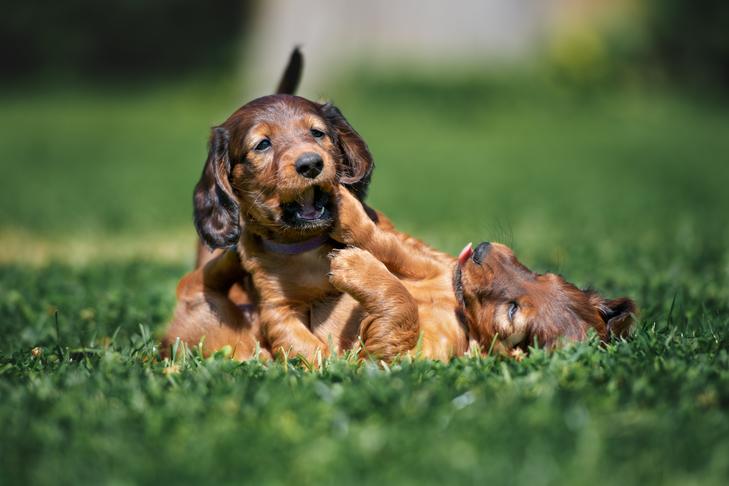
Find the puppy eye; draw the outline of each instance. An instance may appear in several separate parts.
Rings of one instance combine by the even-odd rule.
[[[259,151],[264,151],[270,147],[271,147],[271,143],[269,139],[264,139],[258,143],[255,147],[254,150]]]
[[[509,320],[512,321],[519,307],[518,303],[512,301],[512,302],[509,303],[509,307],[507,313]]]
[[[311,135],[315,138],[320,139],[318,138],[323,138],[325,134],[323,131],[316,129],[312,128],[310,131]]]

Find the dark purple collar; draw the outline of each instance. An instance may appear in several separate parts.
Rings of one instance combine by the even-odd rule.
[[[263,248],[268,252],[286,255],[295,255],[307,252],[317,248],[329,241],[329,234],[323,234],[307,240],[294,243],[279,243],[263,238],[261,239]]]

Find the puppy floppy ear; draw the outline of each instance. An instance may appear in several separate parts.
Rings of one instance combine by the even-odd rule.
[[[320,106],[322,114],[332,128],[343,156],[342,164],[343,164],[340,182],[344,185],[360,200],[364,200],[371,178],[374,167],[374,162],[365,142],[344,117],[338,108],[329,103]]]
[[[194,209],[194,221],[198,234],[210,249],[229,247],[236,244],[240,236],[239,206],[229,181],[231,166],[228,147],[229,143],[229,135],[226,129],[222,127],[215,127],[212,132],[210,140],[208,157],[200,179],[195,188],[193,197]]]
[[[637,312],[637,308],[634,302],[630,299],[626,297],[619,298],[607,301],[600,299],[596,306],[601,317],[605,323],[609,336],[618,337],[627,337],[633,324],[633,317]]]

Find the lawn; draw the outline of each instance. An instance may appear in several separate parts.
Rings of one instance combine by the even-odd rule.
[[[729,480],[729,176],[729,107],[727,103],[654,88],[573,92],[536,80],[456,77],[450,80],[361,77],[326,90],[371,146],[377,165],[369,201],[403,229],[453,253],[469,241],[493,240],[510,244],[527,266],[560,272],[581,286],[593,286],[607,296],[631,295],[642,309],[634,338],[605,347],[590,341],[549,355],[537,350],[521,363],[494,357],[456,360],[452,363],[400,362],[388,368],[333,359],[316,373],[295,364],[233,363],[222,355],[204,359],[194,352],[182,355],[177,365],[159,360],[156,339],[172,312],[176,281],[192,264],[191,190],[202,167],[208,128],[219,122],[242,100],[234,83],[211,80],[132,89],[23,90],[3,94],[0,118],[0,379],[0,483],[69,484],[191,482],[271,484],[426,483],[585,484],[726,484]]]

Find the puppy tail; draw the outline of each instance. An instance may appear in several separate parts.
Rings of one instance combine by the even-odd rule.
[[[292,52],[282,77],[276,90],[276,94],[289,94],[294,95],[300,82],[303,69],[303,56],[298,45],[296,46]]]

